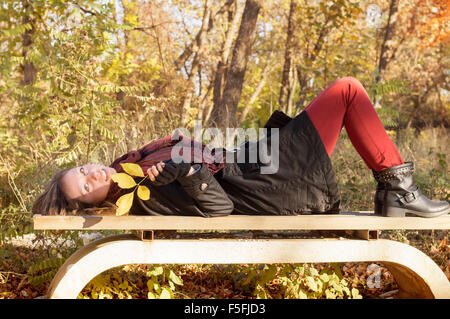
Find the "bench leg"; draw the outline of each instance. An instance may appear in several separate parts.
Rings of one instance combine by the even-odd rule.
[[[400,264],[389,262],[383,262],[383,265],[385,265],[391,273],[395,279],[399,288],[399,290],[396,296],[398,298],[410,298],[429,299],[433,299],[434,295],[430,288],[422,277],[419,276],[413,271],[411,269]],[[449,296],[445,297],[449,299]]]
[[[295,239],[257,240],[227,239],[195,240],[156,240],[148,242],[139,241],[134,235],[118,235],[97,240],[80,249],[67,259],[55,276],[49,288],[48,298],[76,298],[80,291],[97,275],[109,269],[126,264],[235,264],[310,263],[353,262],[382,262],[391,271],[399,286],[399,297],[418,298],[450,298],[450,283],[439,267],[427,256],[417,249],[402,243],[381,239],[372,241],[347,239]]]

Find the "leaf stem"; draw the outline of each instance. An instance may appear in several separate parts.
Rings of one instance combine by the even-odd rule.
[[[140,182],[136,184],[135,189],[132,191],[135,192],[138,187],[148,176],[148,175],[144,177]]]

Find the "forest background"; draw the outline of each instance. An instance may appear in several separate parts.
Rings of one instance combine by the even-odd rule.
[[[383,123],[405,159],[417,163],[416,181],[429,197],[449,200],[449,125],[450,121],[449,8],[446,0],[297,0],[260,1],[254,0],[190,1],[4,0],[0,8],[0,298],[30,298],[43,295],[59,264],[84,242],[79,233],[33,232],[30,213],[32,202],[57,170],[90,162],[109,164],[118,156],[168,134],[178,127],[192,128],[195,120],[201,120],[203,127],[262,127],[272,112],[278,109],[294,116],[303,110],[316,95],[338,78],[352,76],[363,82]],[[333,274],[366,297],[376,297],[395,288],[395,280],[384,270],[382,287],[374,290],[367,286],[368,264],[337,265],[293,266],[299,277],[287,278],[285,266],[236,266],[225,268],[212,265],[195,265],[120,269],[98,278],[80,297],[204,297],[264,297],[349,297],[353,294],[326,288],[323,273]],[[349,210],[372,210],[375,182],[344,132],[332,157],[342,195],[342,208]],[[448,231],[382,231],[382,236],[410,243],[432,257],[450,279]],[[32,235],[32,248],[10,243],[24,235]],[[38,245],[49,238],[52,245]],[[295,293],[287,288],[297,283]]]

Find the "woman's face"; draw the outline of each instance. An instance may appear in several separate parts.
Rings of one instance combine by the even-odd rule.
[[[111,177],[112,174],[116,173],[116,170],[110,167],[98,164],[87,164],[85,165],[73,168],[66,172],[66,173],[61,180],[61,184],[62,190],[68,199],[74,199],[87,204],[99,204],[105,200],[112,182]]]

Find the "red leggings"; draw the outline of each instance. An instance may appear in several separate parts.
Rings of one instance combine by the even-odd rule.
[[[355,148],[369,168],[378,171],[397,165],[404,163],[398,151],[390,138],[387,134],[372,104],[366,91],[360,81],[352,77],[344,77],[339,79],[330,85],[315,98],[305,109],[318,132],[329,156],[331,156],[341,130],[344,125],[351,141]]]

